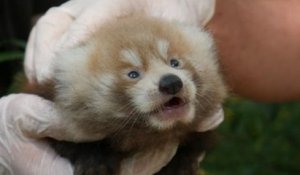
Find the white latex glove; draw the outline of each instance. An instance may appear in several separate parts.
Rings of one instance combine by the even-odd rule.
[[[39,128],[47,128],[43,124],[47,125],[47,121],[54,116],[58,116],[51,102],[44,100],[39,97],[33,95],[19,94],[17,95],[10,95],[0,99],[0,173],[3,167],[8,171],[10,175],[73,175],[73,170],[70,163],[66,160],[56,155],[54,151],[49,146],[43,142],[29,138],[23,131],[24,121],[31,121],[33,126],[38,120]],[[37,128],[25,128],[29,130],[40,130]]]
[[[55,53],[69,47],[74,47],[86,39],[100,26],[106,22],[117,18],[118,17],[134,13],[141,13],[169,20],[174,20],[186,23],[198,25],[205,25],[210,19],[214,13],[215,0],[144,0],[140,1],[132,0],[71,0],[61,6],[52,8],[39,20],[31,32],[26,51],[25,66],[25,71],[28,78],[32,81],[42,82],[47,79],[51,79],[53,75],[53,62],[60,61],[55,59]]]

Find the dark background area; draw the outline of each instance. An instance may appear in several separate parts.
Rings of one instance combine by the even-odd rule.
[[[225,122],[218,128],[219,142],[214,150],[208,152],[201,169],[206,175],[300,175],[300,102],[287,103],[283,104],[264,104],[251,101],[236,97],[232,97],[225,102]],[[65,0],[0,0],[0,79],[0,97],[7,94],[14,92],[12,87],[17,73],[22,71],[23,57],[27,39],[32,25],[34,16],[44,13],[49,7],[61,4]]]
[[[0,96],[7,94],[11,83],[12,83],[14,76],[18,71],[22,69],[23,54],[28,36],[32,26],[32,19],[37,15],[44,13],[49,7],[53,6],[57,6],[66,1],[67,0],[0,0]]]

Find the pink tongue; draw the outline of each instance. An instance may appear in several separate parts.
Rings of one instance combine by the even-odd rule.
[[[178,98],[179,97],[175,97],[173,98],[166,103],[164,105],[165,110],[166,109],[170,109],[180,107],[183,103],[182,99]]]

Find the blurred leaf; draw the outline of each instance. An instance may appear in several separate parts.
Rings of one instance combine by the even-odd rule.
[[[17,60],[21,60],[23,59],[24,53],[22,52],[17,51],[14,51],[10,52],[0,52],[0,63],[8,61]]]
[[[8,40],[0,41],[0,45],[1,47],[7,45],[9,45],[13,47],[18,47],[16,48],[23,49],[23,51],[26,47],[26,42],[22,40],[16,39],[12,39]]]

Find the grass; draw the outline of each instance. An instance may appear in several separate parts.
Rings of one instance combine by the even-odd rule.
[[[277,105],[273,104],[262,104],[236,98],[232,98],[225,103],[225,111],[226,117],[225,122],[217,129],[220,135],[220,139],[217,147],[211,152],[207,156],[202,166],[205,171],[208,175],[281,175],[296,175],[300,174],[300,126],[300,103],[290,103]]]

